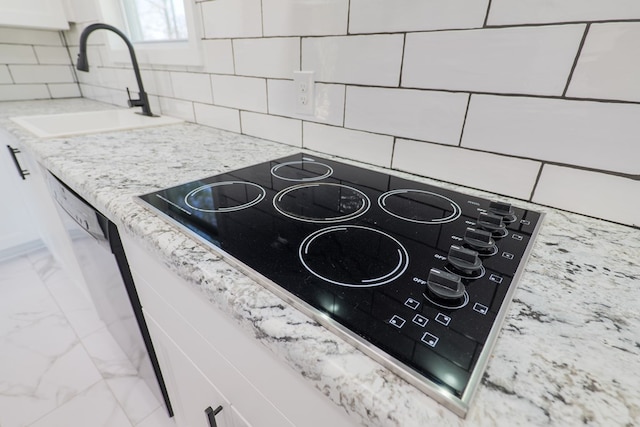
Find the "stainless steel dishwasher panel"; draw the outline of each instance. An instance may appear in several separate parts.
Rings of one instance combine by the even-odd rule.
[[[138,297],[116,226],[77,194],[49,172],[47,177],[52,196],[56,200],[59,213],[71,238],[73,251],[77,258],[92,301],[100,318],[135,368],[160,402],[164,402],[170,416],[172,413],[171,407],[146,324]]]

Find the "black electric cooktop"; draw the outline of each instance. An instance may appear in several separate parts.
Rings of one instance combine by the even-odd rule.
[[[221,251],[259,281],[460,415],[465,415],[474,390],[481,378],[492,346],[541,221],[540,213],[306,154],[290,156],[191,182],[141,196],[142,201],[162,216]]]

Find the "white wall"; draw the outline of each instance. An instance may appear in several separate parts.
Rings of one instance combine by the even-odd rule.
[[[491,191],[633,225],[640,225],[640,183],[640,5],[637,0],[518,0],[326,0],[321,2],[301,0],[196,0],[196,16],[203,24],[204,66],[144,66],[143,77],[155,109],[196,122]],[[91,73],[78,73],[84,96],[125,106],[125,87],[135,88],[133,73],[124,66],[108,65],[106,47],[96,46],[90,50]],[[295,113],[293,70],[315,71],[315,114],[311,116]],[[66,33],[74,59],[81,24]]]

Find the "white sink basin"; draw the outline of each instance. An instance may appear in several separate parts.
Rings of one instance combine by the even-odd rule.
[[[85,112],[14,117],[10,119],[41,138],[49,138],[115,131],[158,126],[179,123],[183,120],[165,116],[157,117],[151,117],[138,114],[134,109],[112,109],[108,110]]]

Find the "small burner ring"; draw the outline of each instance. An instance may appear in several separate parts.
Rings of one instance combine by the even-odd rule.
[[[328,165],[309,158],[304,158],[299,161],[292,161],[279,164],[272,167],[270,172],[273,176],[286,181],[302,182],[311,181],[318,181],[326,178],[332,175],[334,171],[332,167]],[[278,173],[279,170],[287,168],[291,166],[310,166],[319,169],[318,171],[308,171],[315,176],[301,177],[292,177],[286,176],[281,173]]]
[[[219,213],[236,211],[248,208],[258,203],[264,199],[266,195],[266,191],[261,186],[254,183],[242,181],[223,181],[209,184],[203,185],[189,192],[184,198],[185,204],[194,210],[209,213]],[[210,209],[195,206],[190,200],[191,199],[200,192],[209,189],[220,187],[225,187],[241,185],[259,190],[253,199],[237,205]]]
[[[410,189],[397,189],[383,193],[378,199],[378,204],[384,211],[393,216],[400,219],[416,223],[435,225],[451,222],[460,217],[462,211],[459,205],[452,200],[439,194],[424,190]],[[399,211],[406,208],[410,203],[416,206],[412,208],[416,212],[423,210],[433,210],[434,214],[427,217],[421,217],[415,212],[414,217]],[[400,197],[401,204],[392,207],[390,202],[395,197]],[[427,198],[425,201],[412,200],[409,196]],[[428,202],[434,202],[442,206],[430,206]],[[440,214],[444,216],[437,216]]]

